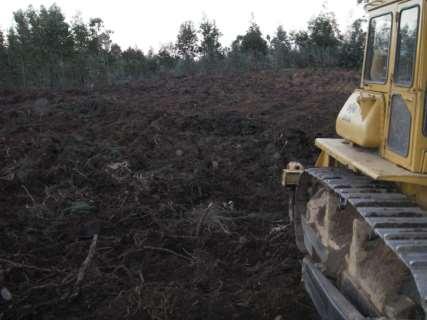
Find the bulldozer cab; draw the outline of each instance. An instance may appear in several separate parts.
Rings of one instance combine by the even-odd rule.
[[[427,159],[425,154],[427,145],[425,108],[425,66],[426,44],[425,23],[422,19],[426,1],[416,0],[386,3],[379,7],[376,1],[367,6],[370,14],[368,38],[366,49],[363,77],[363,89],[367,91],[384,92],[386,105],[385,112],[384,130],[381,143],[381,150],[384,157],[412,171],[421,172],[427,172]]]
[[[364,62],[361,87],[348,101],[337,120],[337,132],[344,138],[362,147],[378,149],[382,157],[410,171],[418,173],[427,173],[427,102],[426,98],[427,62],[427,21],[426,9],[427,1],[423,0],[395,1],[376,0],[367,2],[366,8],[369,14],[369,23]],[[355,104],[359,105],[361,112],[357,115]]]

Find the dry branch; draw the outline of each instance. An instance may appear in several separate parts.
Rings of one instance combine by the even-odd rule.
[[[33,207],[36,203],[34,198],[24,184],[23,186],[22,184],[22,187],[24,190],[26,194],[30,199],[32,201]]]
[[[90,265],[92,261],[96,251],[98,236],[98,234],[95,234],[92,239],[92,240],[88,253],[79,270],[76,281],[71,294],[69,298],[72,299],[78,296],[80,292],[80,288],[81,284],[84,279],[86,272]]]
[[[187,260],[188,261],[192,261],[192,259],[191,258],[178,253],[172,250],[165,248],[149,246],[144,246],[143,248],[146,250],[150,250],[159,251],[171,254],[183,259]]]
[[[42,268],[34,266],[21,263],[18,263],[7,259],[1,258],[0,257],[0,262],[3,263],[5,263],[17,268],[27,269],[39,271],[44,272],[58,272],[59,270],[52,269],[46,268]]]

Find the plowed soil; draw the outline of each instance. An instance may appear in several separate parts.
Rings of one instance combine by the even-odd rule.
[[[338,70],[326,71],[290,70],[278,73],[264,72],[241,75],[173,77],[89,91],[0,91],[0,285],[12,294],[11,300],[0,299],[0,319],[314,319],[315,313],[300,281],[300,258],[287,217],[286,191],[280,186],[280,173],[288,161],[298,160],[305,164],[312,164],[317,153],[313,145],[314,137],[334,136],[335,116],[357,83],[358,76],[353,72]]]

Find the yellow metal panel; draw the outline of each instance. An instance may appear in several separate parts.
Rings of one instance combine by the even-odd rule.
[[[368,176],[376,180],[390,181],[394,182],[407,183],[427,186],[427,175],[414,173],[402,168],[383,158],[375,151],[368,149],[357,147],[349,143],[342,139],[316,139],[316,146],[343,165],[355,169]]]
[[[385,106],[384,95],[380,93],[371,92],[367,92],[360,90],[356,90],[347,101],[339,114],[336,123],[336,131],[338,135],[357,144],[359,146],[371,148],[380,148],[382,141]]]
[[[398,184],[399,187],[402,192],[407,195],[410,199],[414,201],[420,206],[424,209],[427,210],[427,186],[411,184],[401,183],[403,184]]]
[[[330,157],[326,152],[322,151],[318,157],[316,162],[315,167],[330,167],[331,165]]]

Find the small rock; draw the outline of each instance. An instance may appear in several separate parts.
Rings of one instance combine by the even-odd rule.
[[[212,161],[212,165],[213,169],[217,169],[219,167],[219,163],[216,161]]]
[[[246,237],[242,236],[239,238],[239,243],[242,244],[242,245],[247,243],[248,241]]]
[[[178,149],[177,151],[176,149],[176,156],[181,157],[183,156],[184,152],[182,150]]]
[[[283,320],[283,316],[279,315],[275,317],[274,320]]]
[[[128,169],[129,167],[129,163],[126,161],[122,161],[124,162],[119,162],[108,164],[107,167],[112,170],[124,169]]]
[[[276,161],[277,160],[281,159],[281,154],[279,152],[275,152],[277,153],[274,153],[273,157]]]
[[[234,203],[233,201],[229,201],[225,203],[224,204],[224,208],[226,208],[226,209],[234,211],[235,207],[234,208]]]
[[[4,287],[2,288],[1,288],[0,292],[1,300],[6,301],[4,302],[8,302],[12,300],[12,296],[11,292],[6,288]]]

